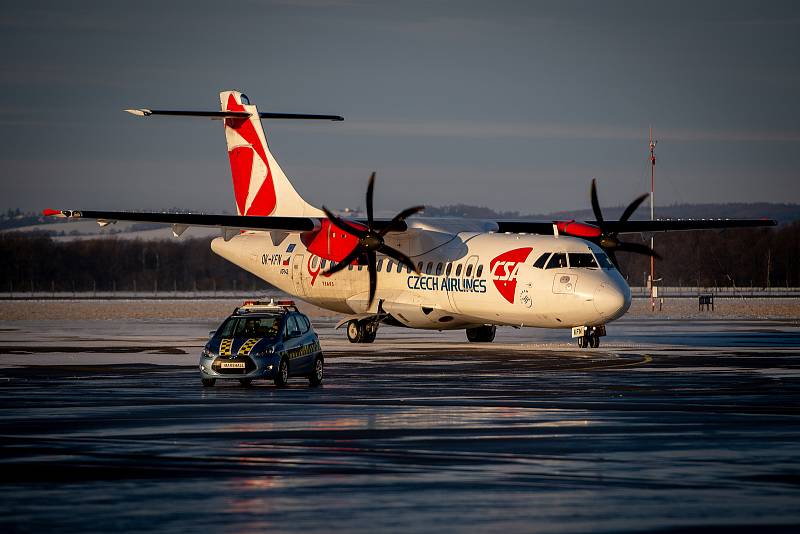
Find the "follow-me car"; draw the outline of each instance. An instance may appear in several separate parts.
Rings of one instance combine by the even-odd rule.
[[[292,300],[270,302],[247,301],[225,320],[217,330],[211,332],[211,337],[202,351],[199,367],[203,386],[212,387],[218,379],[238,379],[242,385],[250,385],[253,379],[273,379],[276,386],[285,386],[290,376],[306,376],[312,386],[322,383],[324,360],[319,340],[308,318],[298,310]]]

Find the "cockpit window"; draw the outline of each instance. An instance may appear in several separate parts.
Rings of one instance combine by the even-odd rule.
[[[567,268],[567,255],[564,253],[554,253],[547,264],[546,269]]]
[[[598,262],[601,268],[606,269],[614,269],[614,266],[605,253],[600,252],[595,254]]]
[[[572,268],[598,268],[598,265],[595,259],[591,253],[569,253],[569,263]]]
[[[543,269],[551,253],[549,252],[545,252],[534,262],[533,267],[541,269]]]

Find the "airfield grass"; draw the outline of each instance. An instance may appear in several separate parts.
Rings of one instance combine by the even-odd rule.
[[[0,301],[0,321],[39,320],[103,320],[126,319],[220,319],[231,313],[236,306],[241,304],[241,299],[171,300],[167,299],[134,299],[130,300],[12,300]],[[692,298],[665,298],[662,311],[651,312],[648,299],[634,299],[628,317],[654,317],[684,319],[702,318],[713,319],[735,318],[740,319],[800,319],[800,298],[728,298],[716,300],[715,311],[698,311],[697,300]],[[313,319],[342,317],[341,315],[299,301],[299,308]]]

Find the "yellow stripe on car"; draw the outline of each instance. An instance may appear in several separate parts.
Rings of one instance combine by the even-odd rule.
[[[258,343],[259,339],[251,338],[246,341],[239,349],[238,354],[241,355],[249,355],[255,345]]]
[[[220,345],[220,350],[219,354],[222,356],[231,356],[231,350],[233,339],[222,339]]]

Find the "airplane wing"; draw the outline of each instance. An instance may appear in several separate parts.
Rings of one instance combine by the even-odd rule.
[[[596,237],[600,235],[602,226],[602,232],[617,234],[624,234],[715,229],[764,227],[776,226],[776,221],[769,219],[664,219],[655,221],[645,220],[607,221],[600,222],[596,221],[517,221],[511,220],[497,221],[499,232],[550,234],[554,234],[554,226],[558,228],[560,233],[582,237]]]
[[[47,209],[42,212],[46,216],[53,216],[71,219],[95,219],[102,226],[120,221],[144,222],[161,223],[167,225],[172,225],[174,235],[179,236],[190,226],[220,228],[226,241],[242,230],[258,230],[262,231],[275,230],[294,232],[303,232],[316,230],[321,227],[320,219],[307,217],[251,216],[181,213],[99,211],[79,210],[59,210]]]

